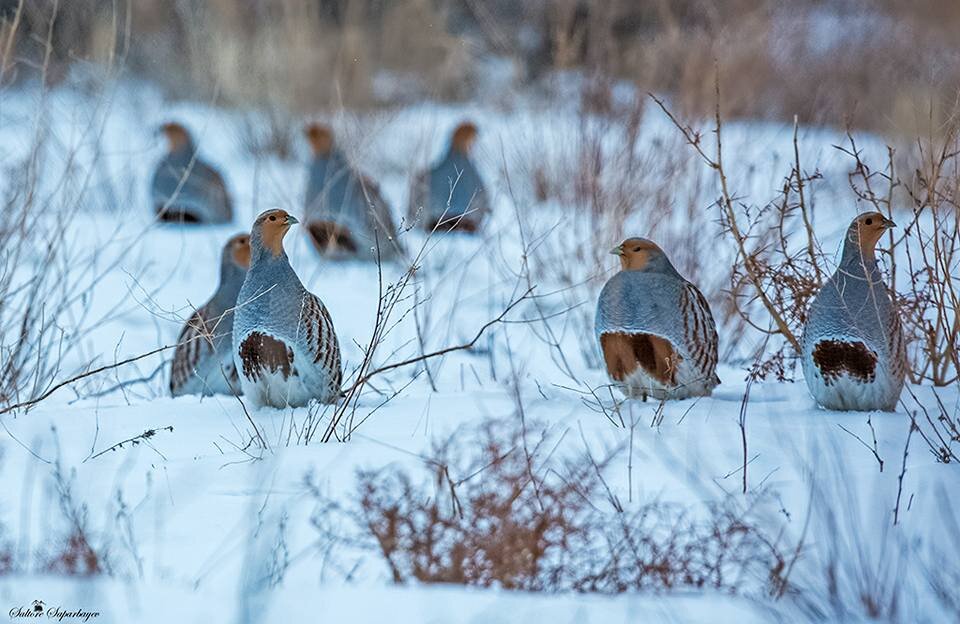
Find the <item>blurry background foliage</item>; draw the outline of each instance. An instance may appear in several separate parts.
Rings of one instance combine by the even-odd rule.
[[[0,44],[5,52],[4,81],[35,79],[48,58],[45,80],[55,84],[75,68],[120,67],[125,75],[154,80],[175,98],[216,101],[225,105],[279,107],[295,115],[338,108],[382,108],[424,99],[467,100],[495,89],[544,86],[567,70],[576,70],[593,79],[631,81],[641,88],[669,95],[684,115],[708,114],[712,111],[714,59],[719,59],[724,113],[729,118],[789,120],[877,131],[892,137],[915,136],[944,121],[956,105],[960,73],[960,2],[953,0],[651,0],[263,0],[0,0]],[[587,104],[601,110],[606,104],[602,94]]]

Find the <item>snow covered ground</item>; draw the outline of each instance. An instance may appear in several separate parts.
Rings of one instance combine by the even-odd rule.
[[[348,442],[297,444],[289,439],[308,411],[261,409],[251,414],[271,445],[267,451],[250,446],[252,429],[235,397],[169,398],[166,392],[168,351],[64,388],[29,412],[2,415],[0,524],[21,569],[0,578],[0,611],[33,603],[99,612],[96,622],[226,621],[491,622],[781,621],[858,619],[869,613],[867,597],[896,598],[899,621],[953,621],[925,580],[942,556],[956,567],[959,467],[937,463],[916,435],[904,455],[910,423],[905,410],[920,409],[905,392],[901,412],[870,415],[882,471],[866,414],[825,412],[814,407],[802,381],[754,383],[746,409],[747,483],[751,494],[762,493],[786,553],[800,552],[789,578],[802,594],[775,601],[757,587],[735,596],[707,590],[613,596],[532,594],[453,587],[393,585],[382,561],[371,554],[324,548],[310,518],[316,504],[303,483],[308,473],[333,497],[350,497],[356,469],[397,465],[417,468],[435,440],[497,418],[517,419],[518,396],[528,421],[558,437],[563,452],[600,454],[626,447],[604,470],[605,481],[627,509],[654,500],[689,505],[694,513],[730,496],[741,501],[743,450],[739,420],[747,385],[744,367],[727,362],[718,370],[723,383],[710,398],[666,404],[627,403],[623,412],[627,427],[616,426],[584,398],[584,390],[606,383],[603,371],[591,367],[581,326],[564,321],[569,305],[592,317],[595,291],[536,281],[544,321],[529,303],[516,309],[470,350],[452,353],[429,363],[434,388],[421,366],[393,371],[376,380],[360,400],[359,425]],[[38,117],[48,124],[51,140],[44,162],[45,175],[89,166],[88,209],[70,223],[66,243],[105,272],[82,303],[96,323],[63,365],[63,378],[93,358],[102,365],[175,343],[182,322],[215,288],[221,244],[267,207],[280,206],[298,215],[305,183],[307,148],[297,136],[295,157],[255,156],[245,148],[246,129],[263,122],[257,115],[165,100],[149,86],[122,82],[98,97],[76,90],[6,92],[0,100],[0,157],[12,164],[29,149]],[[539,207],[519,161],[539,152],[545,162],[564,151],[578,122],[574,105],[544,106],[522,97],[509,105],[423,105],[393,112],[333,118],[340,141],[363,169],[379,181],[398,218],[404,213],[409,174],[441,153],[449,130],[464,117],[481,126],[477,160],[494,194],[495,215],[483,240],[452,236],[427,241],[414,231],[404,235],[408,250],[427,246],[417,277],[419,315],[405,314],[375,357],[378,364],[417,355],[417,322],[423,324],[426,351],[466,342],[524,289],[524,237],[552,250],[549,262],[575,264],[584,260],[562,251],[579,226],[556,202]],[[220,166],[236,201],[237,217],[231,226],[196,228],[155,225],[148,210],[147,183],[163,147],[152,129],[165,120],[179,120],[194,132],[202,155]],[[359,364],[373,327],[378,293],[375,266],[323,262],[295,229],[285,244],[293,267],[331,311],[349,373]],[[727,150],[740,194],[773,196],[792,157],[792,127],[773,124],[729,124]],[[831,146],[844,140],[831,130],[801,132],[805,163],[823,172],[813,219],[825,250],[833,250],[857,208],[845,191],[849,163]],[[90,579],[55,576],[44,571],[43,559],[63,532],[65,486],[110,564],[110,575]],[[701,219],[676,226],[703,232],[705,277],[722,284],[729,251],[715,238],[714,185],[702,183]],[[652,150],[677,133],[654,107],[647,107],[639,149]],[[280,563],[270,588],[249,579],[264,559]],[[101,451],[150,429],[158,431],[149,441],[100,455]],[[639,204],[626,229],[639,235],[653,216]],[[955,386],[938,392],[940,401],[955,413],[960,397]],[[921,405],[937,411],[931,388],[913,388]],[[406,267],[388,265],[383,280],[394,282]],[[865,138],[869,153],[883,155],[880,142]]]

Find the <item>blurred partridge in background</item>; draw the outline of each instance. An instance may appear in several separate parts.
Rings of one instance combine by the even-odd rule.
[[[351,167],[343,153],[335,146],[332,131],[328,127],[318,124],[308,124],[306,134],[314,157],[310,164],[305,202],[305,229],[316,249],[324,256],[335,258],[359,258],[375,260],[377,256],[376,248],[379,243],[379,258],[386,260],[396,257],[401,251],[394,222],[388,205],[381,195],[377,184]]]
[[[470,158],[471,150],[478,134],[477,126],[467,122],[459,125],[453,132],[448,149],[443,158],[432,168],[418,173],[412,184],[407,217],[426,231],[438,230],[443,231],[453,230],[470,233],[478,232],[489,210],[488,200],[483,182],[477,169]]]
[[[283,247],[283,239],[292,224],[299,222],[281,209],[272,209],[258,215],[251,232],[251,265],[239,295],[234,330],[234,356],[244,394],[255,404],[279,407],[305,405],[313,399],[332,404],[337,399],[342,378],[340,349],[331,318],[322,301],[306,290],[290,265]]]
[[[662,250],[650,240],[630,237],[610,252],[620,257],[622,269],[607,282],[601,292],[596,311],[595,330],[604,358],[609,378],[630,398],[678,399],[709,395],[720,381],[715,372],[718,358],[718,336],[715,323],[707,302],[695,286],[681,277]]]
[[[216,169],[199,158],[196,145],[185,127],[177,123],[166,123],[160,128],[168,143],[168,152],[156,167],[151,186],[153,208],[160,221],[209,224],[229,223],[233,217],[232,202],[222,177]]]
[[[173,396],[192,394],[208,395],[217,394],[240,394],[240,387],[237,372],[234,362],[232,344],[234,317],[233,312],[250,263],[251,255],[249,235],[244,233],[232,237],[224,247],[222,253],[219,285],[213,296],[188,319],[178,338],[178,346],[173,357],[170,380],[170,391]]]
[[[850,225],[845,237],[840,265],[811,304],[804,329],[802,344],[802,363],[805,381],[812,396],[821,407],[838,410],[895,410],[904,382],[907,364],[904,339],[899,315],[891,300],[876,260],[875,249],[881,235],[896,225],[877,211],[858,216]]]

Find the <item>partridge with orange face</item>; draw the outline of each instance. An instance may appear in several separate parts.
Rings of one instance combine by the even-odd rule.
[[[343,153],[336,147],[332,132],[328,127],[318,124],[309,124],[305,131],[313,153],[313,159],[310,165],[305,204],[305,228],[314,246],[322,255],[332,258],[353,258],[376,259],[379,245],[379,258],[386,260],[402,253],[393,219],[389,207],[381,195],[377,184],[351,167]]]
[[[488,201],[482,179],[470,156],[471,151],[478,134],[477,126],[468,122],[459,125],[453,132],[448,149],[443,159],[430,169],[419,173],[413,181],[408,209],[408,218],[427,231],[457,231],[469,233],[478,232],[489,210]]]
[[[232,202],[223,179],[216,169],[199,158],[195,144],[185,127],[177,123],[167,123],[160,127],[168,142],[168,153],[157,166],[151,184],[151,192],[153,207],[159,219],[168,222],[216,224],[227,223],[232,220]]]
[[[602,289],[596,311],[595,330],[610,379],[627,396],[633,398],[677,399],[709,395],[720,381],[715,372],[718,358],[718,334],[708,303],[698,289],[679,274],[661,249],[651,241],[641,238],[629,238],[610,252],[620,257],[622,270],[611,278]]]
[[[290,265],[283,247],[283,239],[292,224],[298,223],[297,219],[280,209],[267,210],[256,218],[251,231],[251,265],[238,297],[233,333],[234,357],[244,394],[255,404],[280,407],[305,405],[312,400],[330,404],[338,398],[342,378],[340,349],[331,317],[320,299],[306,290]]]
[[[849,227],[844,240],[841,262],[836,271],[824,285],[810,307],[801,344],[803,373],[810,393],[820,406],[835,410],[895,410],[903,386],[907,365],[905,346],[899,314],[890,298],[877,263],[875,249],[883,233],[896,225],[877,211],[858,216]]]
[[[214,295],[188,319],[178,338],[178,345],[173,357],[170,381],[170,391],[173,396],[192,394],[208,395],[217,394],[240,394],[240,384],[233,358],[232,339],[234,320],[233,311],[249,265],[251,256],[249,234],[240,234],[230,239],[223,249],[221,257],[220,284]]]

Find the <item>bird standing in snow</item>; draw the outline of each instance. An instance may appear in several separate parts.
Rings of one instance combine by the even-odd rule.
[[[266,210],[256,218],[251,231],[251,265],[238,297],[233,333],[234,357],[244,394],[256,404],[278,407],[306,405],[312,398],[330,404],[337,399],[342,378],[340,350],[330,315],[321,300],[306,290],[290,265],[283,247],[283,239],[292,224],[299,222],[281,209]]]
[[[224,247],[221,256],[220,283],[214,295],[188,319],[178,338],[178,345],[173,357],[170,380],[171,395],[200,394],[206,396],[214,394],[240,394],[240,385],[233,357],[232,338],[234,319],[233,311],[251,259],[249,235],[240,234],[231,238]]]
[[[805,381],[811,394],[818,404],[828,409],[843,410],[895,410],[903,386],[907,364],[903,334],[899,316],[889,296],[876,260],[875,249],[880,237],[896,224],[879,213],[871,212],[859,216],[851,223],[845,237],[840,265],[823,287],[811,305],[804,328],[802,343],[802,364]]]
[[[459,125],[453,133],[448,150],[442,160],[430,169],[417,174],[412,184],[408,209],[408,217],[412,222],[416,220],[425,231],[457,231],[471,233],[478,232],[488,210],[488,203],[483,182],[477,169],[470,158],[470,152],[478,134],[477,126],[468,122]]]
[[[700,291],[678,273],[662,250],[654,242],[641,238],[629,238],[610,252],[620,257],[622,269],[607,282],[601,292],[596,311],[595,330],[604,358],[609,377],[630,398],[681,399],[696,396],[708,396],[720,381],[715,372],[718,358],[718,334],[709,306]]]
[[[342,152],[334,145],[333,134],[328,127],[310,123],[305,130],[313,153],[313,159],[310,165],[305,202],[305,229],[316,249],[325,257],[377,259],[376,245],[379,245],[379,258],[386,260],[402,253],[389,207],[381,195],[377,184],[351,167]]]
[[[167,138],[169,150],[167,154],[156,167],[151,186],[152,203],[155,211],[161,221],[172,222],[213,224],[229,223],[232,219],[232,202],[222,177],[216,169],[199,158],[195,144],[185,127],[177,123],[165,123],[160,129]]]

